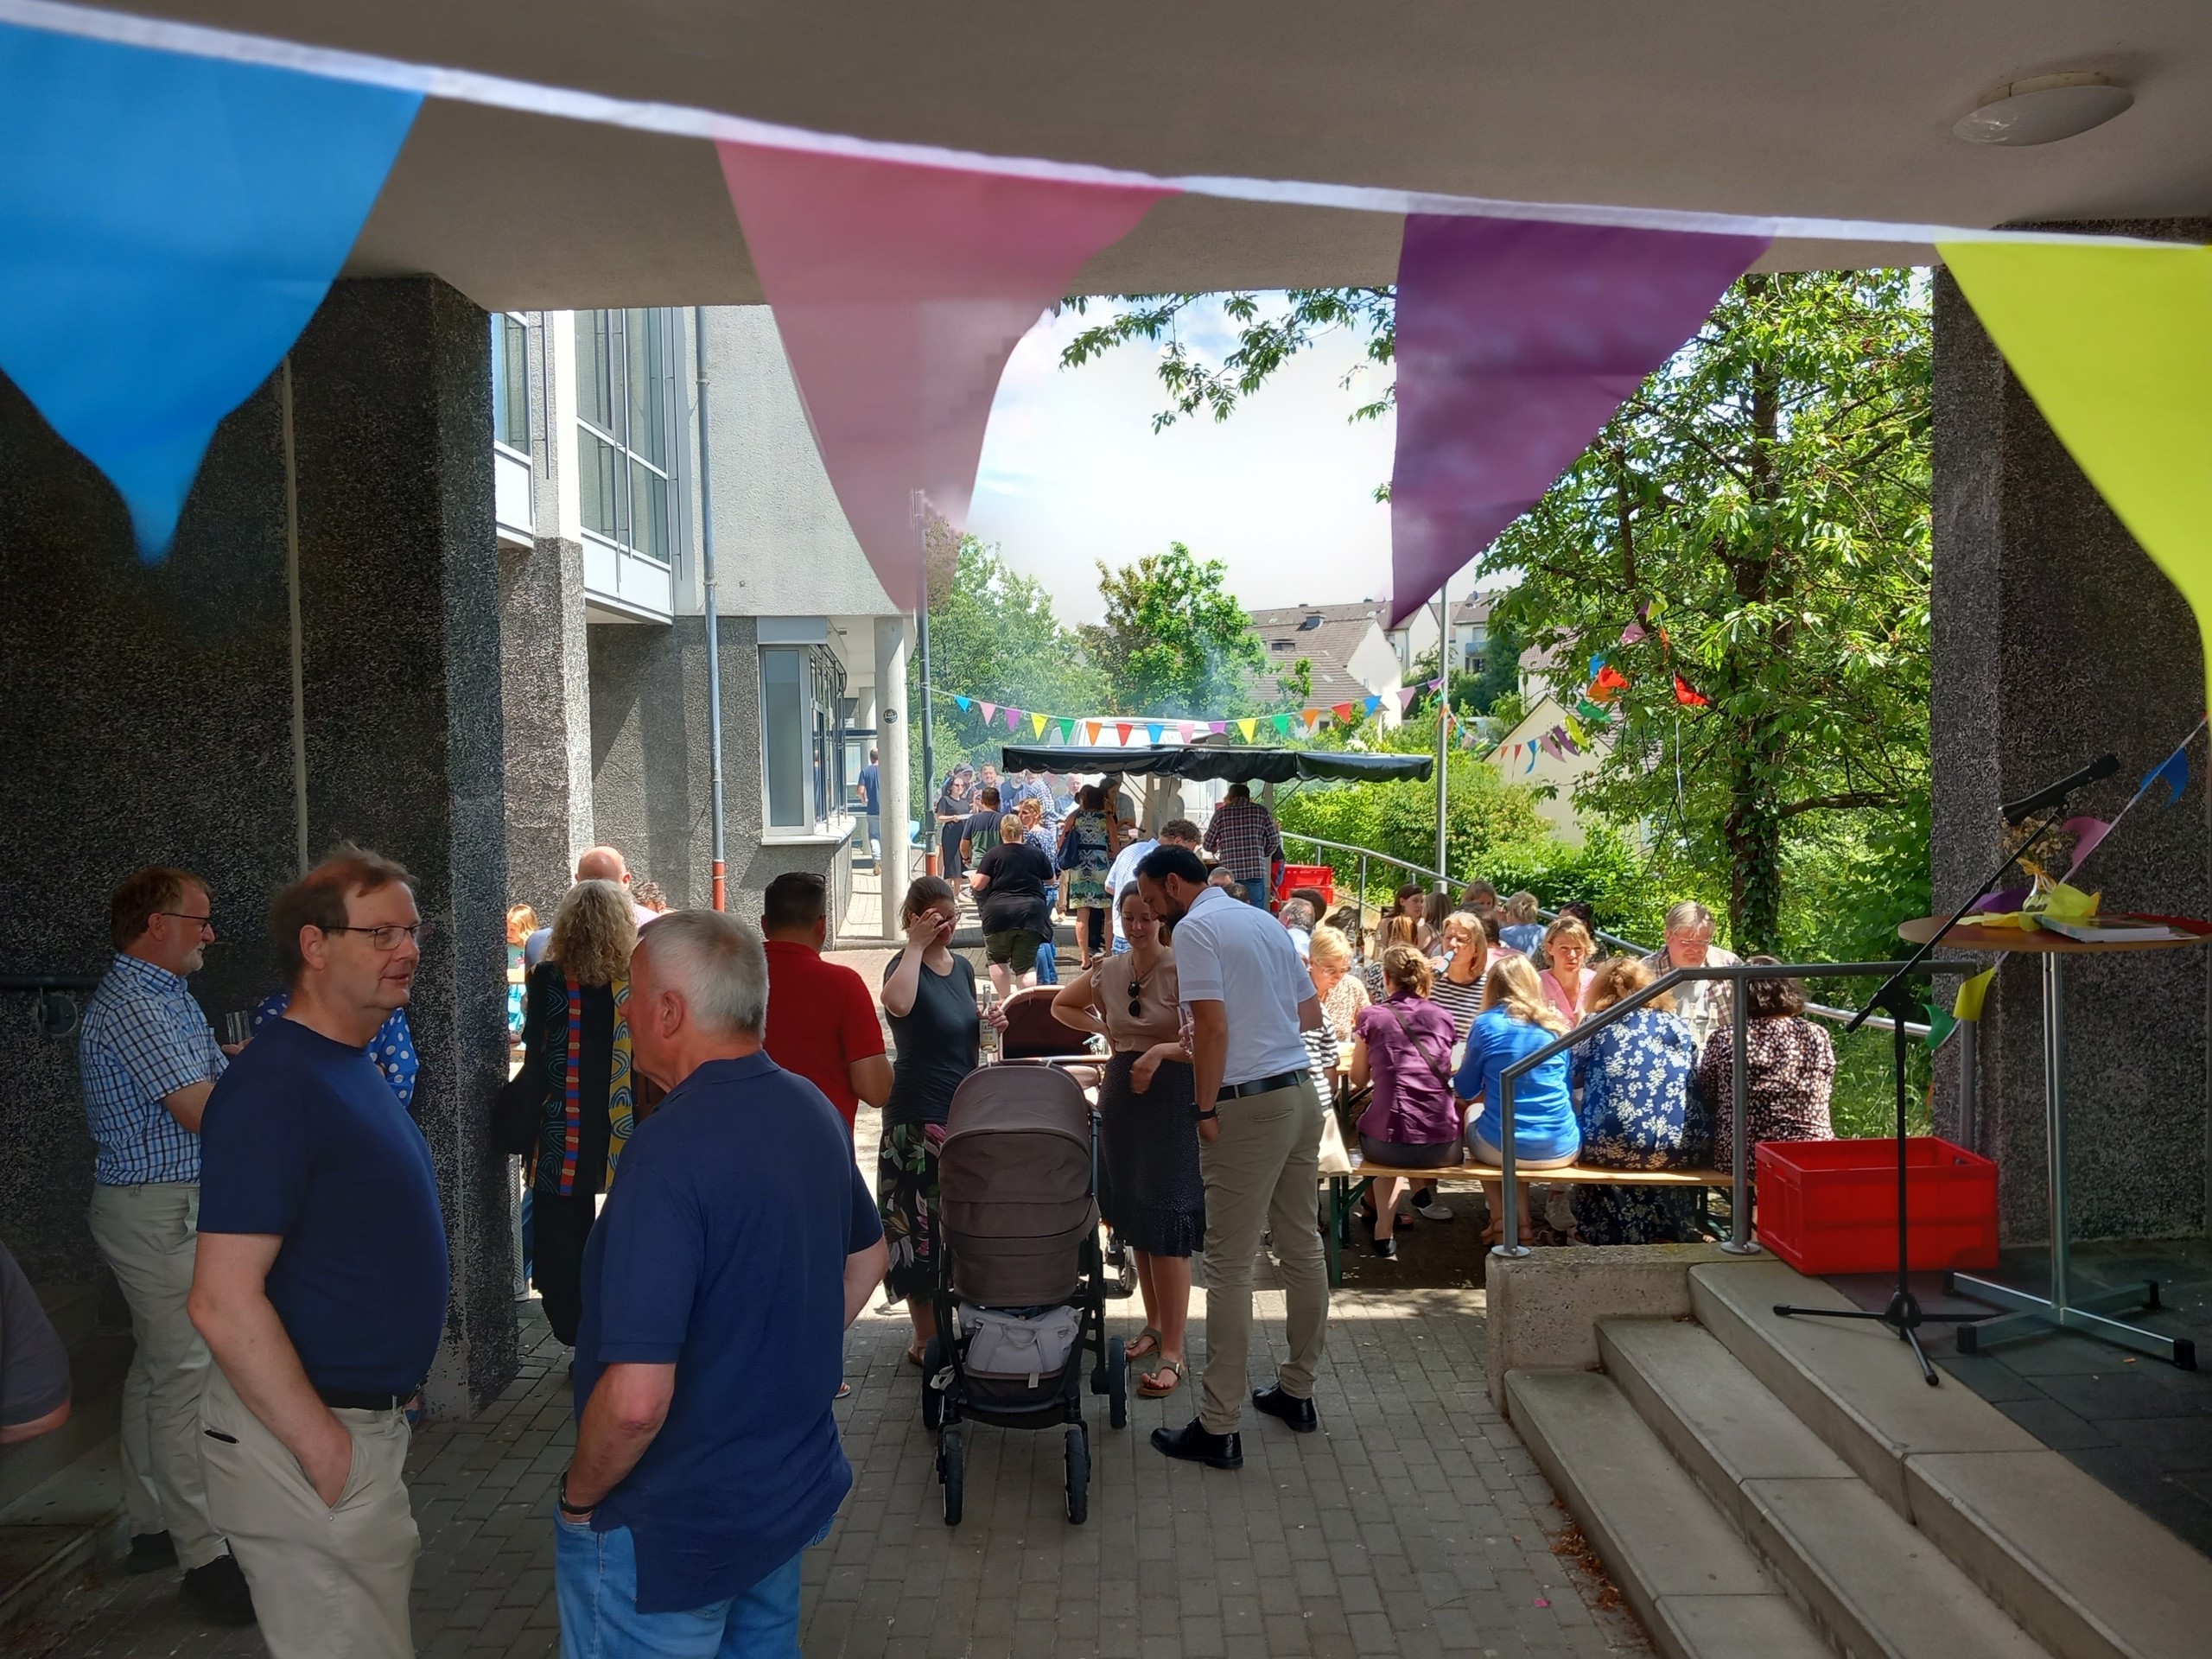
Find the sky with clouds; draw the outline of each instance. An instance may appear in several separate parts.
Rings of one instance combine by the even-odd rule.
[[[1224,561],[1230,588],[1249,609],[1383,597],[1389,591],[1389,511],[1372,493],[1390,473],[1394,421],[1348,421],[1351,410],[1380,393],[1382,371],[1366,366],[1359,341],[1340,331],[1300,356],[1225,422],[1187,416],[1155,435],[1151,418],[1166,402],[1156,374],[1158,349],[1139,342],[1075,370],[1058,366],[1059,350],[1100,311],[1046,318],[1016,347],[995,399],[969,520],[969,529],[1050,589],[1065,623],[1099,620],[1096,560],[1119,566],[1180,539],[1198,556]],[[1216,362],[1234,340],[1217,307],[1208,306],[1184,339]]]

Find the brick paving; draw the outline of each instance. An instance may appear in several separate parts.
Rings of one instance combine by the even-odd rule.
[[[1270,1420],[1246,1421],[1245,1467],[1235,1475],[1167,1462],[1147,1444],[1151,1427],[1186,1419],[1192,1389],[1164,1403],[1133,1400],[1128,1429],[1108,1430],[1103,1401],[1091,1410],[1093,1468],[1090,1521],[1072,1528],[1062,1513],[1061,1437],[969,1427],[966,1518],[957,1529],[943,1526],[931,1438],[918,1421],[918,1374],[901,1362],[905,1319],[870,1310],[848,1339],[853,1395],[837,1408],[856,1483],[830,1540],[805,1561],[804,1648],[810,1659],[932,1659],[938,1656],[1128,1656],[1128,1659],[1456,1654],[1550,1659],[1644,1649],[1640,1633],[1552,1550],[1564,1521],[1541,1475],[1484,1395],[1479,1298],[1442,1290],[1343,1295],[1320,1387],[1324,1432],[1300,1438]],[[471,1423],[429,1426],[417,1437],[409,1477],[425,1545],[414,1592],[416,1646],[431,1659],[537,1659],[559,1648],[551,1580],[550,1491],[571,1443],[565,1357],[531,1308],[523,1372],[489,1411]],[[109,1567],[10,1638],[22,1659],[245,1658],[264,1651],[254,1631],[208,1631],[179,1613],[171,1580],[124,1577]],[[1262,1294],[1262,1339],[1281,1352],[1281,1296]],[[1132,1303],[1116,1303],[1115,1326],[1133,1332]]]

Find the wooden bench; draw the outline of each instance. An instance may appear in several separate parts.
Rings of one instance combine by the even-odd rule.
[[[1342,1248],[1349,1242],[1351,1215],[1376,1179],[1404,1178],[1421,1186],[1443,1179],[1503,1182],[1503,1170],[1496,1166],[1466,1162],[1427,1169],[1408,1169],[1365,1161],[1355,1151],[1351,1174],[1321,1176],[1327,1185],[1326,1211],[1322,1219],[1331,1287],[1342,1283]],[[1730,1188],[1733,1173],[1710,1167],[1631,1169],[1577,1166],[1516,1172],[1520,1188],[1544,1183],[1666,1186],[1693,1189]]]

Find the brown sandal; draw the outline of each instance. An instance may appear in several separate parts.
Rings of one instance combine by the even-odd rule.
[[[1175,1392],[1187,1375],[1184,1360],[1162,1357],[1153,1370],[1140,1374],[1138,1392],[1141,1397],[1156,1399],[1166,1397]],[[1161,1387],[1158,1380],[1172,1372],[1173,1379]]]
[[[1146,1325],[1136,1338],[1131,1340],[1125,1350],[1125,1358],[1131,1360],[1149,1358],[1159,1352],[1161,1333],[1157,1328]],[[1149,1342],[1149,1346],[1141,1345]]]

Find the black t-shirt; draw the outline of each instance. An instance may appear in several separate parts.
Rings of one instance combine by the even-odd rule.
[[[977,1066],[980,1018],[976,1006],[975,969],[965,957],[955,954],[949,974],[935,975],[925,962],[920,968],[914,1006],[906,1015],[887,1015],[895,1052],[893,1087],[882,1115],[886,1124],[944,1123],[954,1090]],[[896,969],[900,957],[895,955],[884,970],[886,983]]]
[[[989,882],[980,897],[981,924],[987,933],[1025,929],[1046,938],[1051,932],[1050,906],[1046,889],[1055,882],[1052,859],[1025,842],[1002,842],[982,856],[975,869]]]

